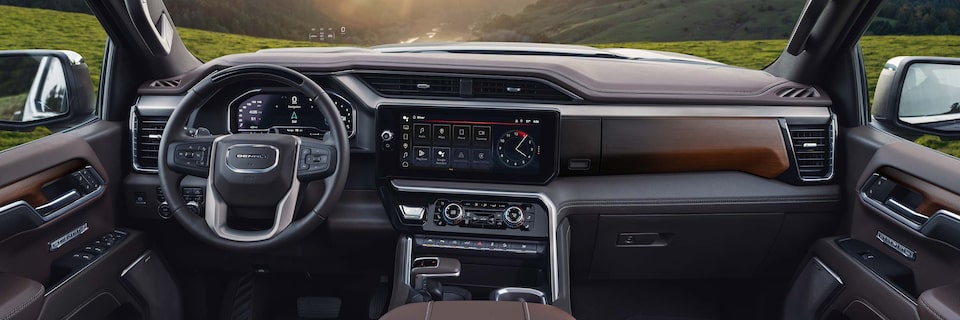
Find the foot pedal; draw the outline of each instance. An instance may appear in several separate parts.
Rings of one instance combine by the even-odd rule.
[[[236,290],[234,293],[232,312],[230,318],[232,320],[252,320],[254,317],[254,277],[252,273],[247,273],[237,279],[237,285]]]
[[[302,318],[313,319],[335,319],[339,317],[341,302],[340,298],[332,297],[300,297],[297,301],[297,306],[298,316]]]
[[[375,291],[371,298],[369,306],[368,319],[379,319],[383,315],[389,301],[390,293],[390,288],[386,286],[379,286]]]

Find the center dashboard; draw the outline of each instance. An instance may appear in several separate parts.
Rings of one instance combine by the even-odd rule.
[[[377,108],[377,127],[380,137],[378,168],[384,178],[434,179],[470,182],[487,182],[545,184],[556,174],[560,114],[554,110],[513,110],[470,108],[387,106]]]

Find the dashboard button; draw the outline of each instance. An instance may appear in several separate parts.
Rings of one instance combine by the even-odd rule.
[[[392,131],[388,130],[384,130],[381,134],[381,139],[384,141],[390,141],[393,139],[394,135]]]
[[[432,166],[437,167],[445,168],[449,167],[450,148],[446,147],[433,147],[433,154],[432,159],[433,157]]]
[[[473,126],[473,145],[480,147],[491,147],[490,133],[491,127],[487,126]]]
[[[470,159],[471,153],[470,149],[460,148],[453,148],[451,157],[452,163],[452,167],[457,168],[470,168]]]
[[[489,169],[491,165],[490,154],[489,150],[474,149],[472,152],[472,167],[478,169]]]
[[[458,146],[469,146],[471,143],[470,139],[471,131],[471,127],[466,125],[456,125],[452,127],[454,131],[453,136],[453,145]]]
[[[433,127],[433,145],[450,145],[450,134],[451,126],[443,124],[434,124]]]
[[[431,156],[431,147],[413,147],[413,166],[421,166],[426,167],[430,166]]]
[[[428,124],[414,124],[413,140],[414,144],[418,144],[429,145],[431,142],[431,126]]]

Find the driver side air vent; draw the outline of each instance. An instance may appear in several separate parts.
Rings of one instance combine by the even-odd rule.
[[[454,77],[398,74],[361,74],[358,76],[373,89],[382,94],[388,96],[460,96],[460,78]]]
[[[167,119],[166,117],[148,116],[137,116],[135,113],[132,120],[133,130],[133,144],[134,168],[139,171],[154,172],[158,169],[158,157],[160,141]]]
[[[821,96],[818,90],[812,87],[789,87],[780,89],[776,92],[777,96],[784,98],[813,98]]]
[[[835,144],[832,125],[790,125],[789,130],[797,168],[800,178],[806,181],[818,181],[827,180],[831,178],[833,174],[834,150]]]
[[[165,80],[158,80],[151,82],[150,87],[155,88],[175,88],[179,86],[182,80],[178,79],[167,79]]]

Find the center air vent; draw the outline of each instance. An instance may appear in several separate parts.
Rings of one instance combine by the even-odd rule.
[[[166,117],[151,117],[147,116],[141,117],[135,114],[132,121],[133,127],[133,145],[134,165],[136,170],[143,171],[156,171],[158,168],[158,157],[160,141],[167,119]]]
[[[361,74],[360,78],[375,90],[384,95],[389,96],[460,96],[460,78],[456,77],[434,76],[395,74]]]
[[[364,73],[357,74],[359,78],[380,95],[390,97],[400,96],[405,97],[458,97],[468,99],[510,100],[540,101],[551,102],[567,102],[579,100],[579,98],[543,80],[532,78],[459,75],[435,75],[399,73]]]
[[[827,180],[831,178],[833,174],[833,169],[834,141],[832,129],[831,125],[790,125],[789,129],[798,172],[802,180],[809,181]]]
[[[528,80],[516,80],[488,79],[483,78],[473,80],[473,96],[480,98],[507,99],[534,100],[543,101],[569,101],[570,97],[566,95],[554,88],[541,82]]]

